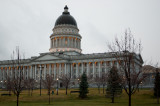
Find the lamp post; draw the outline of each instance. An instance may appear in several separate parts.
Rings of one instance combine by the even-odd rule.
[[[1,87],[2,89],[3,81],[0,82],[1,83]]]
[[[57,94],[55,95],[58,95],[58,77],[57,80]]]
[[[41,86],[42,74],[42,68],[43,68],[40,64],[39,69],[40,67],[40,97],[41,95]]]
[[[78,88],[79,86],[79,78],[78,80]]]
[[[141,90],[142,88],[142,81],[141,83]]]

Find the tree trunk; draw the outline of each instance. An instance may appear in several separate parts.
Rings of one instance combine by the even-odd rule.
[[[30,90],[28,88],[28,96],[30,96]]]
[[[49,93],[49,105],[50,103],[50,91]]]
[[[113,92],[112,103],[114,103],[114,94]]]
[[[9,94],[11,97],[11,91],[9,89]]]
[[[67,94],[67,90],[68,88],[66,86],[66,96]]]
[[[129,106],[131,106],[131,94],[132,96],[131,91],[131,84],[130,75],[130,71],[129,69],[129,74],[128,85],[129,89],[128,87],[129,91],[129,95],[128,93],[129,99]]]
[[[19,95],[17,95],[17,106],[19,105]]]
[[[157,91],[157,104],[159,104],[159,99],[158,88]]]
[[[31,95],[32,97],[33,88],[31,91]]]
[[[103,86],[103,95],[104,93],[104,84]]]
[[[98,85],[98,89],[100,95],[100,87]]]
[[[129,106],[131,106],[131,94],[129,94]]]
[[[157,98],[157,104],[159,104],[159,95]]]

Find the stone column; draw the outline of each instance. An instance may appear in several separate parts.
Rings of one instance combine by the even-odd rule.
[[[27,68],[27,80],[29,75],[28,65]]]
[[[7,67],[7,74],[6,74],[8,78],[9,74],[9,67]]]
[[[11,71],[10,79],[11,78],[12,78],[13,73],[12,75],[13,72],[12,71],[12,66],[10,71]]]
[[[79,40],[79,47],[81,50],[81,40]]]
[[[107,71],[107,66],[106,68],[107,64],[106,66],[106,60],[104,63],[105,71],[105,75]]]
[[[54,80],[56,80],[56,62],[54,65]]]
[[[62,46],[61,37],[59,39],[59,47],[61,47]]]
[[[70,64],[68,63],[66,64],[67,66],[66,74],[71,76],[70,70],[71,70]]]
[[[34,79],[34,68],[32,64],[31,67],[31,71],[32,69],[31,74],[32,77],[30,78]]]
[[[37,65],[35,65],[35,81],[37,78]]]
[[[73,66],[71,62],[70,66],[71,64],[71,74],[70,72],[71,76],[71,80],[73,78],[72,75]]]
[[[6,75],[5,79],[8,80],[6,79],[9,75],[9,67],[7,67],[6,74]]]
[[[52,64],[52,72],[54,78],[54,64]]]
[[[53,72],[53,67],[51,63],[50,65],[50,75],[53,77],[52,73],[53,74],[52,70]]]
[[[6,74],[6,68],[4,67],[3,71],[4,75],[3,79],[5,80]]]
[[[87,77],[89,74],[89,63],[87,63]]]
[[[1,67],[0,68],[0,80],[2,80],[2,76]]]
[[[57,37],[56,39],[56,48],[57,46]]]
[[[8,66],[7,68],[8,72],[7,77],[10,77],[10,71]],[[0,77],[1,77],[1,76],[0,75]]]
[[[71,38],[71,45],[72,49],[74,44],[73,43],[73,38]]]
[[[69,47],[69,37],[67,37],[67,43],[66,47]]]
[[[37,80],[41,80],[42,76],[41,78],[42,74],[42,65],[40,64],[38,68],[38,73],[37,71],[39,78],[38,76]]]
[[[79,48],[79,38],[77,41],[78,43],[77,44],[77,48]]]
[[[53,43],[52,41],[53,49],[55,47],[54,43],[54,39],[52,39]]]
[[[65,64],[65,76],[67,74],[66,69],[67,71],[66,62]]]
[[[64,39],[64,38],[61,37],[61,47],[64,47],[64,41],[63,43]]]
[[[113,66],[113,61],[110,61],[110,65],[112,69]]]
[[[3,68],[3,80],[5,80],[5,68]]]
[[[2,80],[4,80],[4,66],[1,70],[2,74]]]
[[[64,47],[64,37],[62,37],[61,40],[61,47]]]
[[[49,75],[51,75],[51,64],[49,64]]]
[[[75,40],[75,46],[74,46],[76,49],[76,37]]]
[[[61,62],[59,65],[59,76],[61,76]]]
[[[93,64],[93,79],[95,76],[95,62],[91,63]]]
[[[116,64],[117,62],[117,69],[119,69],[119,62],[117,60]]]
[[[54,46],[54,39],[52,39],[52,49]]]
[[[101,63],[99,62],[98,61],[99,69],[99,78],[101,74],[101,65],[100,67]]]
[[[32,71],[32,66],[31,64],[30,73],[30,78],[33,78]]]
[[[77,39],[77,48],[79,48],[79,39]]]
[[[78,76],[78,63],[76,63],[76,79]]]
[[[14,78],[16,78],[16,74],[17,70],[15,69],[17,69],[15,65],[14,70]]]
[[[50,39],[50,46],[52,49],[52,39]]]
[[[63,41],[63,47],[64,47],[68,46],[65,44],[65,40],[66,38],[64,36]]]
[[[83,74],[83,61],[81,64],[81,68],[82,72],[81,74]]]
[[[22,69],[23,75],[25,77],[24,67],[25,68],[23,65],[23,71]]]
[[[44,81],[46,78],[46,64],[44,64]]]

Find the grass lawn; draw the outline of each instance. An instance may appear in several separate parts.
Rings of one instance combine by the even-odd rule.
[[[123,92],[121,96],[116,98],[115,101],[115,103],[111,103],[111,99],[107,98],[105,98],[105,93],[104,95],[101,88],[101,94],[98,94],[98,92],[97,88],[89,88],[89,91],[88,98],[84,100],[78,98],[78,93],[72,94],[70,96],[70,91],[73,90],[77,90],[75,89],[68,90],[68,95],[65,95],[65,91],[64,89],[60,89],[59,91],[59,95],[53,94],[55,95],[51,95],[51,105],[55,105],[60,106],[58,105],[67,106],[94,106],[127,106],[128,104],[128,97],[124,91]],[[49,105],[48,103],[48,99],[47,90],[43,89],[42,92],[42,96],[39,96],[39,90],[34,90],[33,92],[33,96],[29,96],[27,90],[23,91],[20,96],[20,105],[27,106],[40,106]],[[153,91],[149,89],[144,89],[137,92],[132,96],[132,106],[158,106],[158,104],[156,104],[156,98],[153,97]],[[13,96],[0,96],[0,106],[15,106],[16,104],[16,96],[12,95]],[[0,90],[0,94],[5,93],[3,92],[7,93],[8,92],[4,91]]]

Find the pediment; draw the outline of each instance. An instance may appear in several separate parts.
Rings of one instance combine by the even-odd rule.
[[[60,58],[59,57],[47,54],[48,55],[45,55],[41,56],[36,59],[35,58],[35,62],[37,59],[38,61],[43,60],[53,60],[62,59]]]

